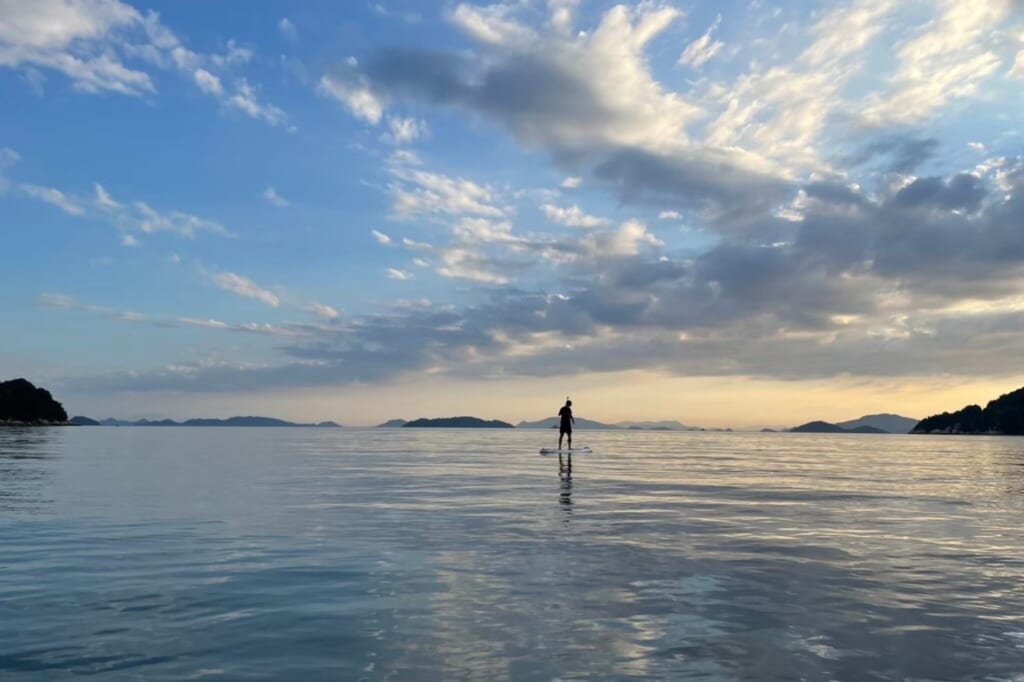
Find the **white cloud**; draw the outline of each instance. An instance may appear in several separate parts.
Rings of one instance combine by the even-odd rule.
[[[376,230],[371,230],[371,233],[378,243],[382,245],[391,245],[392,241],[391,237],[386,234]]]
[[[116,201],[102,185],[94,184],[94,195],[90,197],[70,196],[58,189],[23,183],[19,187],[26,195],[57,207],[72,216],[101,218],[107,220],[120,229],[145,233],[170,232],[185,237],[193,237],[200,231],[210,232],[222,236],[231,236],[230,232],[217,222],[177,210],[160,212],[141,200],[125,203]]]
[[[31,66],[58,71],[67,76],[78,90],[88,92],[108,91],[131,95],[155,92],[151,79],[146,73],[126,67],[111,48],[118,31],[142,25],[142,17],[137,10],[117,0],[34,0],[30,2],[7,1],[0,3],[0,66],[14,67]]]
[[[227,105],[244,113],[252,118],[264,121],[272,125],[287,125],[287,115],[278,107],[260,101],[255,89],[243,77],[235,82],[235,92],[224,101]]]
[[[861,114],[872,124],[908,124],[920,121],[953,99],[973,97],[978,93],[980,86],[999,70],[1003,60],[992,50],[991,34],[1011,12],[1011,3],[1006,0],[975,0],[969,3],[958,0],[942,0],[936,3],[938,16],[920,30],[916,36],[902,44],[898,51],[899,68],[891,78],[890,92],[869,96]]]
[[[402,245],[406,248],[412,250],[417,250],[422,251],[431,250],[433,247],[430,243],[420,242],[407,238],[402,238]]]
[[[389,185],[392,201],[392,211],[396,216],[404,218],[431,214],[501,216],[503,211],[494,204],[496,197],[494,191],[488,187],[462,178],[456,178],[411,167],[401,164],[391,166],[391,173],[399,182]]]
[[[194,72],[194,79],[197,85],[203,92],[213,95],[222,95],[224,91],[222,83],[218,77],[201,68],[197,68]]]
[[[31,197],[55,206],[59,208],[66,213],[76,216],[81,216],[85,214],[85,210],[81,204],[76,200],[66,195],[58,189],[24,183],[19,186],[25,194]]]
[[[296,40],[298,35],[296,26],[288,17],[282,17],[276,26],[283,37],[290,41]]]
[[[177,70],[192,80],[201,91],[219,100],[223,105],[274,125],[286,125],[287,116],[275,106],[259,102],[254,89],[243,79],[238,79],[233,93],[228,93],[216,71],[228,71],[249,61],[254,52],[229,40],[224,54],[201,54],[188,49],[171,30],[161,23],[159,15],[151,11],[144,15],[119,0],[34,0],[27,2],[4,0],[0,5],[0,67],[28,69],[29,81],[38,92],[45,77],[38,69],[48,69],[62,73],[70,79],[75,89],[89,93],[111,92],[139,96],[157,92],[151,76],[145,71],[127,66],[122,58],[135,59],[163,69]]]
[[[334,72],[323,76],[320,81],[317,88],[319,93],[332,98],[344,105],[354,117],[376,126],[383,116],[384,107],[380,100],[375,96],[370,87],[367,80],[356,72],[357,61],[351,56],[345,63]]]
[[[141,242],[132,235],[130,234],[124,234],[121,239],[121,245],[127,247],[136,247],[141,246]]]
[[[723,42],[713,39],[713,33],[720,26],[722,18],[720,13],[714,22],[702,36],[691,43],[679,57],[678,63],[696,68],[700,67],[715,56],[724,46]]]
[[[574,189],[579,187],[582,185],[583,179],[577,176],[572,177],[567,177],[560,183],[560,187],[564,189]]]
[[[509,280],[503,275],[492,271],[487,267],[488,262],[472,249],[457,247],[445,249],[442,255],[443,266],[438,269],[437,273],[446,278],[461,279],[485,283],[500,284],[506,284]]]
[[[417,257],[412,259],[412,263],[416,266],[421,268],[425,268],[430,267],[430,263],[422,258]]]
[[[263,198],[272,205],[281,208],[289,207],[291,202],[279,194],[273,186],[268,186],[264,191]]]
[[[261,287],[251,280],[231,272],[208,273],[209,278],[217,287],[240,296],[254,299],[276,308],[281,304],[278,296],[267,289]]]
[[[331,306],[314,302],[305,306],[305,310],[312,313],[318,317],[325,320],[333,320],[339,317],[339,312]]]
[[[609,220],[585,214],[579,207],[575,205],[566,208],[560,207],[550,204],[544,204],[541,208],[548,219],[559,224],[571,227],[584,228],[590,228],[599,227],[608,224]]]
[[[1020,50],[1017,54],[1013,65],[1008,75],[1020,78],[1024,78],[1024,50]]]
[[[666,220],[679,220],[682,216],[680,212],[672,210],[667,210],[659,213],[659,219]]]
[[[967,147],[972,150],[981,153],[986,153],[986,147],[984,143],[978,142],[969,142]]]
[[[579,0],[548,0],[548,6],[550,15],[548,23],[555,31],[564,35],[569,35],[572,33],[574,17],[574,12],[579,4]]]
[[[388,123],[389,132],[385,136],[385,140],[395,145],[407,144],[415,141],[427,135],[429,129],[425,121],[414,118],[405,118],[393,116],[388,116]]]
[[[480,42],[497,45],[512,44],[520,45],[533,41],[537,36],[532,30],[508,17],[513,11],[513,6],[499,3],[484,7],[478,7],[463,3],[457,6],[450,16],[452,23],[469,36]]]
[[[390,279],[401,281],[405,281],[410,279],[414,276],[412,274],[395,268],[387,268],[385,272],[387,277]]]

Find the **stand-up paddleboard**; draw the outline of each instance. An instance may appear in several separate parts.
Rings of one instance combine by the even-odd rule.
[[[591,447],[585,447],[560,449],[556,448],[541,448],[538,454],[545,455],[553,455],[566,454],[570,455],[575,454],[587,454],[592,453]]]

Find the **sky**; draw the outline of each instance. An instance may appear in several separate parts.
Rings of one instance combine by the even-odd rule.
[[[674,419],[701,426],[742,428],[893,412],[916,417],[987,400],[1024,384],[1024,3],[1019,0],[827,0],[614,3],[595,0],[510,0],[506,2],[156,2],[112,0],[0,0],[0,378],[23,376],[52,390],[73,414],[130,418],[253,415],[368,425],[392,418],[466,414],[514,421],[547,417],[571,394],[579,415],[604,420]]]

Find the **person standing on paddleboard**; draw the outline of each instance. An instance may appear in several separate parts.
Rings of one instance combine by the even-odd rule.
[[[572,429],[574,422],[571,406],[573,402],[567,397],[565,405],[559,410],[558,415],[560,418],[559,451],[562,447],[563,437],[568,436],[568,446],[571,451],[572,447]]]

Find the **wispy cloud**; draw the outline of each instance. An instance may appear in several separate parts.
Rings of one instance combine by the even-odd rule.
[[[678,62],[695,68],[699,68],[712,59],[724,47],[724,43],[713,38],[714,31],[720,26],[722,18],[719,13],[715,21],[701,37],[690,43],[680,56]]]
[[[402,270],[394,268],[387,268],[385,272],[386,276],[390,279],[401,281],[411,280],[413,276],[412,274]]]
[[[280,305],[280,298],[274,293],[268,289],[261,287],[251,280],[235,273],[225,272],[208,273],[208,277],[217,287],[240,296],[254,299],[275,308]]]
[[[264,191],[263,198],[270,204],[279,208],[284,208],[290,206],[290,201],[279,194],[273,186],[268,186]]]

